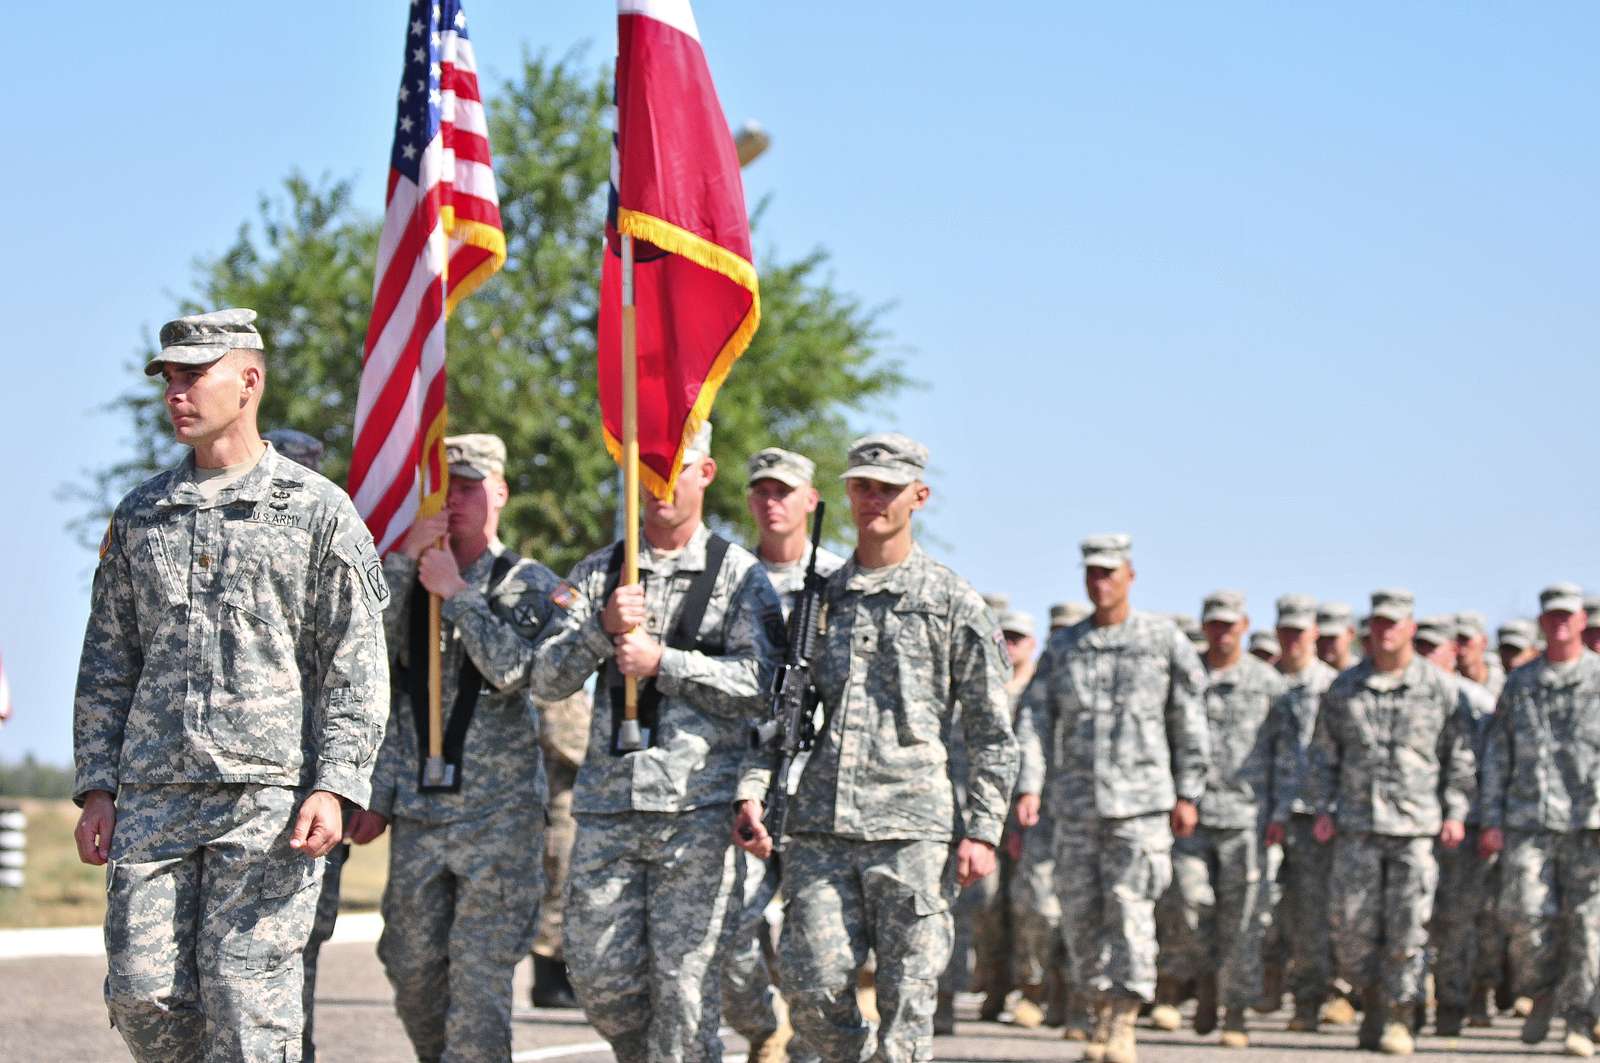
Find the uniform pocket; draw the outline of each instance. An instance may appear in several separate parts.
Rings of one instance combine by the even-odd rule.
[[[301,856],[268,856],[263,859],[258,895],[259,904],[251,930],[245,965],[252,970],[274,970],[291,960],[303,950],[313,922],[318,898],[319,862]]]

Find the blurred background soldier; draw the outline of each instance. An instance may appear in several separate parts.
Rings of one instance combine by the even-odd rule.
[[[445,511],[418,520],[382,564],[391,595],[384,621],[396,679],[388,732],[374,777],[371,808],[352,817],[351,840],[365,845],[393,824],[378,954],[395,992],[396,1009],[419,1059],[492,1059],[510,1056],[513,969],[533,943],[541,895],[545,788],[537,715],[529,690],[534,639],[561,622],[560,580],[551,570],[508,549],[498,539],[499,518],[510,496],[505,479],[506,446],[496,435],[468,434],[445,439],[449,476]],[[440,598],[439,662],[443,713],[442,757],[430,755],[428,594]]]
[[[296,1059],[303,1035],[301,955],[311,932],[324,856],[341,839],[342,802],[364,804],[382,727],[388,678],[379,620],[387,593],[371,538],[348,497],[329,481],[282,456],[257,434],[257,417],[268,368],[253,309],[230,309],[169,321],[145,373],[164,377],[166,408],[178,442],[193,449],[179,465],[144,482],[118,504],[101,546],[74,705],[75,799],[84,809],[74,835],[81,861],[107,869],[105,1001],[112,1021],[137,1061]]]
[[[1363,1020],[1357,1040],[1360,1048],[1407,1055],[1414,1050],[1413,1025],[1424,999],[1427,933],[1437,882],[1434,835],[1449,849],[1460,845],[1476,783],[1469,722],[1463,720],[1453,682],[1413,651],[1412,593],[1392,588],[1372,593],[1371,657],[1338,676],[1323,697],[1312,748],[1308,795],[1318,814],[1313,836],[1324,845],[1337,841],[1333,859],[1332,904],[1335,951],[1342,976],[1363,991]]]
[[[1479,612],[1467,611],[1455,614],[1456,669],[1461,675],[1487,690],[1491,698],[1497,698],[1505,680],[1505,673],[1498,658],[1488,652],[1488,630],[1486,618]]]
[[[1514,670],[1539,658],[1543,649],[1539,629],[1534,622],[1524,619],[1514,619],[1501,624],[1496,633],[1496,652],[1508,677]]]
[[[1600,990],[1600,755],[1600,656],[1585,651],[1581,638],[1587,622],[1580,588],[1565,583],[1549,586],[1540,594],[1540,626],[1548,642],[1542,660],[1511,672],[1491,724],[1483,774],[1481,850],[1487,855],[1501,853],[1501,917],[1508,925],[1514,974],[1520,992],[1533,997],[1533,1008],[1523,1024],[1522,1041],[1532,1045],[1545,1040],[1555,1010],[1565,1013],[1567,1054],[1588,1058],[1594,1051],[1597,994]]]
[[[1093,611],[1093,607],[1086,602],[1076,601],[1071,601],[1053,604],[1050,608],[1049,619],[1051,634],[1062,628],[1069,627],[1090,615]]]
[[[1357,628],[1351,606],[1344,602],[1329,601],[1321,604],[1317,611],[1318,636],[1317,641],[1317,657],[1336,672],[1341,672],[1350,667],[1359,659],[1359,651]]]
[[[577,1002],[566,967],[562,936],[563,899],[577,826],[572,811],[574,782],[585,755],[592,711],[591,694],[582,689],[568,697],[554,701],[536,701],[539,717],[539,741],[545,764],[548,794],[544,860],[544,891],[539,910],[539,928],[532,947],[533,981],[530,1000],[536,1008],[576,1008]]]
[[[639,559],[640,583],[622,584],[623,544],[610,544],[581,561],[558,590],[566,611],[564,621],[536,650],[534,690],[543,699],[568,697],[599,671],[587,750],[573,793],[577,824],[563,918],[569,972],[586,1016],[623,1062],[721,1059],[720,990],[722,959],[737,926],[743,899],[743,864],[728,834],[733,799],[751,724],[761,718],[783,646],[782,604],[753,554],[711,532],[702,521],[704,493],[717,474],[708,422],[686,446],[671,502],[645,495]],[[643,749],[623,747],[625,679],[638,681],[637,722]]]
[[[1585,596],[1584,605],[1587,620],[1583,635],[1583,642],[1586,648],[1595,652],[1600,652],[1600,595]]]
[[[1281,655],[1281,648],[1277,637],[1271,631],[1256,631],[1249,634],[1248,650],[1250,655],[1270,666],[1275,666]]]
[[[1198,619],[1194,615],[1174,613],[1171,618],[1198,653],[1204,654],[1207,645],[1202,627]]]
[[[1091,620],[1057,632],[1037,664],[1017,727],[1024,762],[1016,808],[1020,824],[1035,827],[1042,804],[1056,820],[1056,884],[1076,987],[1096,995],[1094,1029],[1085,1050],[1085,1059],[1132,1063],[1136,1058],[1135,1020],[1141,1003],[1153,999],[1156,977],[1155,903],[1172,880],[1172,840],[1194,832],[1209,764],[1202,665],[1191,643],[1169,618],[1131,610],[1129,592],[1134,579],[1128,535],[1095,535],[1080,543],[1088,595],[1095,607]],[[1050,792],[1041,804],[1048,767]]]

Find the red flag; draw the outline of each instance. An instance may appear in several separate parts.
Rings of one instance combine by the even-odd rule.
[[[657,498],[671,496],[685,447],[710,414],[713,401],[732,364],[748,346],[760,321],[759,293],[736,149],[714,88],[688,0],[618,0],[617,120],[606,250],[602,271],[598,374],[605,443],[615,459],[622,460],[620,233],[634,237],[640,479]]]

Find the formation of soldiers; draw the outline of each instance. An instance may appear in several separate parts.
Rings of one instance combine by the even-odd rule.
[[[1490,992],[1508,978],[1527,1001],[1523,1040],[1541,1042],[1560,1013],[1570,1055],[1592,1055],[1600,996],[1600,655],[1600,606],[1567,583],[1545,589],[1539,619],[1500,628],[1497,670],[1481,616],[1416,618],[1408,591],[1376,591],[1361,632],[1349,608],[1292,593],[1279,599],[1272,639],[1251,639],[1244,595],[1215,591],[1195,626],[1132,608],[1132,541],[1120,534],[1082,541],[1085,605],[1057,607],[1041,655],[1032,618],[978,592],[916,545],[913,518],[929,499],[927,448],[894,432],[859,438],[847,455],[851,556],[817,555],[823,616],[810,675],[820,705],[782,840],[764,822],[774,765],[748,738],[764,717],[811,552],[806,520],[819,501],[807,457],[769,447],[745,466],[756,549],[730,542],[703,521],[703,493],[719,473],[707,424],[686,451],[673,500],[644,499],[639,584],[622,584],[620,543],[593,552],[564,578],[499,541],[509,455],[494,435],[448,437],[448,503],[380,559],[349,498],[318,474],[315,440],[256,428],[268,360],[248,309],[171,321],[146,372],[163,377],[173,432],[192,454],[121,501],[100,551],[75,703],[79,856],[108,868],[106,1003],[136,1060],[311,1060],[316,949],[331,930],[343,842],[391,836],[380,957],[419,1060],[508,1060],[514,967],[533,951],[536,1005],[578,1003],[621,1061],[718,1060],[724,1019],[750,1040],[752,1060],[929,1060],[975,950],[985,1018],[1062,1025],[1090,1060],[1134,1063],[1138,1015],[1171,1030],[1192,994],[1197,1032],[1248,1045],[1247,1010],[1295,999],[1291,1027],[1308,1032],[1360,1004],[1362,1048],[1409,1054],[1432,980],[1440,1034],[1491,1021]],[[430,595],[438,600],[443,734],[429,734]],[[644,749],[619,746],[625,680],[635,680]],[[784,926],[774,951],[763,913],[781,890]],[[870,970],[877,1022],[864,1017],[858,988]],[[793,1032],[777,1021],[773,959]]]

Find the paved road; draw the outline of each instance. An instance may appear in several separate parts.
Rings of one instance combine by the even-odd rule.
[[[104,961],[97,958],[32,958],[0,961],[0,1057],[8,1063],[119,1063],[128,1059],[119,1037],[107,1026],[100,989]],[[318,1012],[319,1058],[323,1063],[406,1063],[411,1057],[371,942],[325,945]],[[1223,1050],[1189,1035],[1141,1031],[1141,1060],[1150,1063],[1311,1063],[1335,1063],[1342,1060],[1374,1060],[1373,1055],[1352,1051],[1354,1028],[1317,1036],[1286,1034],[1282,1029],[1287,1013],[1259,1019],[1249,1052]],[[1078,1047],[1061,1041],[1057,1032],[967,1021],[959,1023],[957,1036],[936,1041],[937,1058],[995,1063],[1077,1059]],[[599,1063],[612,1057],[578,1012],[536,1012],[523,1006],[516,1011],[513,1059],[519,1063],[542,1060]],[[1459,1041],[1423,1037],[1418,1055],[1433,1060],[1491,1061],[1560,1056],[1560,1042],[1552,1039],[1530,1054],[1517,1040],[1514,1022],[1505,1020],[1491,1030],[1475,1030]],[[730,1035],[726,1063],[743,1063],[744,1042]],[[527,1001],[528,964],[518,971],[517,1001]],[[962,1015],[974,1016],[977,998],[963,999]]]

